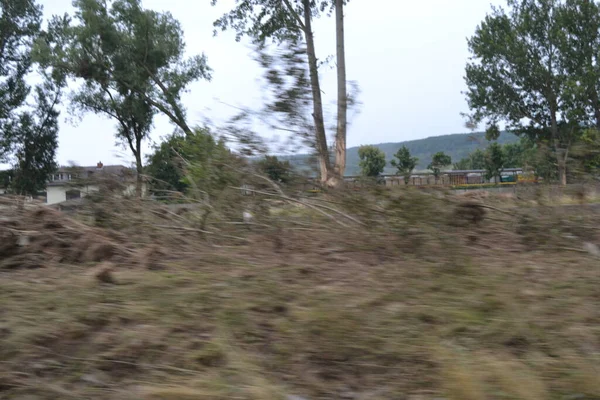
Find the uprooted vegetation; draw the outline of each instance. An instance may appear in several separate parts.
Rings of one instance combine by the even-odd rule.
[[[72,214],[40,207],[17,207],[3,202],[0,253],[0,398],[13,399],[95,398],[100,399],[551,399],[600,399],[600,259],[598,255],[600,210],[597,206],[549,206],[511,198],[468,198],[443,192],[370,190],[327,193],[309,199],[262,188],[252,196],[237,196],[221,207],[200,205],[168,205],[109,197],[92,198]],[[252,220],[243,222],[243,212],[250,209]]]

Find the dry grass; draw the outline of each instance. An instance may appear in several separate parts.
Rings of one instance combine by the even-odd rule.
[[[445,195],[409,192],[328,194],[323,204],[359,219],[361,226],[337,213],[345,228],[310,207],[278,204],[275,213],[256,217],[255,226],[241,226],[214,219],[205,228],[219,235],[192,234],[194,217],[179,218],[147,205],[123,220],[124,210],[103,213],[102,228],[85,228],[135,254],[111,259],[112,284],[100,281],[95,273],[98,263],[85,257],[79,261],[45,260],[43,269],[0,269],[0,398],[7,399],[283,399],[292,395],[310,399],[600,399],[600,261],[583,250],[582,242],[598,243],[599,209],[592,207],[532,208],[525,212],[494,209],[503,205],[494,198],[483,199],[493,206],[479,223],[456,221],[456,200]],[[61,229],[75,226],[65,217]],[[38,249],[56,254],[53,246]],[[161,224],[181,229],[157,228]]]

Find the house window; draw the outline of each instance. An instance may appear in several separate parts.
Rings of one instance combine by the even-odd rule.
[[[69,190],[67,191],[66,192],[66,200],[76,199],[81,198],[81,192],[78,190]]]

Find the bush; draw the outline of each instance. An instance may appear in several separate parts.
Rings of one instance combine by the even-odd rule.
[[[385,155],[381,150],[374,146],[361,146],[358,151],[359,156],[360,160],[359,164],[360,166],[362,175],[369,177],[376,177],[382,173],[386,164]]]
[[[292,182],[292,167],[289,161],[281,161],[275,156],[270,156],[266,155],[264,158],[257,163],[258,169],[274,182],[286,184]]]

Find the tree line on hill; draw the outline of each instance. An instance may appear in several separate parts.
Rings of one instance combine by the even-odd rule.
[[[486,180],[500,176],[505,163],[504,149],[497,143],[491,143],[485,151],[477,150],[468,157],[461,160],[454,165],[454,169],[486,169]],[[368,145],[359,147],[361,175],[371,178],[377,178],[382,174],[387,163],[385,153],[380,149],[375,146]],[[419,160],[411,155],[410,151],[406,146],[402,146],[395,154],[390,163],[396,170],[396,174],[403,177],[407,185]],[[427,168],[434,175],[436,182],[444,171],[452,166],[452,157],[441,151],[433,154]]]

